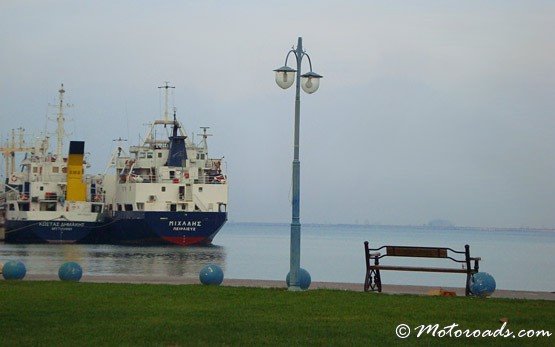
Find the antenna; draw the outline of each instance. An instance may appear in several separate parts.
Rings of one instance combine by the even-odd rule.
[[[175,89],[175,86],[170,86],[168,81],[164,81],[165,85],[164,86],[160,86],[157,88],[161,89],[165,89],[165,102],[164,117],[164,121],[168,121],[169,119],[168,100],[168,93],[169,93],[168,89]]]
[[[64,116],[64,107],[68,107],[72,106],[68,104],[64,104],[64,100],[63,100],[65,92],[63,82],[58,92],[59,92],[59,100],[56,106],[58,110],[57,111],[57,115],[56,119],[57,123],[57,127],[56,131],[57,139],[56,154],[57,160],[62,160],[62,156],[63,140],[64,136],[67,134],[64,128],[65,117]]]
[[[202,136],[203,139],[202,142],[205,153],[207,153],[207,137],[212,136],[212,134],[208,134],[207,131],[211,127],[200,127],[203,131],[203,133],[201,134],[197,134],[198,136]]]

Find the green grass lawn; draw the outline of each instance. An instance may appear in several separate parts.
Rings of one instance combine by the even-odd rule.
[[[484,344],[491,345],[555,345],[555,302],[526,300],[428,297],[325,290],[294,292],[278,289],[211,287],[196,285],[154,285],[75,283],[23,281],[0,281],[0,346],[21,345],[182,345],[389,345],[393,344],[418,345]],[[438,323],[442,327],[456,323],[463,329],[497,330],[503,325],[498,321],[503,317],[509,318],[507,328],[516,333],[521,329],[548,330],[553,336],[540,338],[442,338],[429,336],[416,338],[414,330],[418,325]],[[414,333],[404,341],[396,337],[395,328],[402,323],[409,325]]]

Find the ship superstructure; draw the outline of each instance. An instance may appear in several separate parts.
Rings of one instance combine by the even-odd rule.
[[[228,183],[223,168],[223,158],[214,159],[208,156],[207,139],[209,135],[206,126],[200,135],[202,140],[198,145],[190,140],[176,116],[175,107],[172,120],[169,116],[168,103],[168,89],[172,88],[167,83],[163,87],[165,94],[165,109],[162,118],[154,121],[151,125],[142,143],[137,146],[131,146],[127,153],[119,146],[110,161],[115,173],[105,176],[101,187],[110,218],[109,227],[102,231],[100,239],[96,242],[127,244],[167,244],[188,245],[209,244],[227,219]]]
[[[12,136],[0,149],[6,160],[6,176],[4,184],[5,194],[5,241],[9,243],[72,243],[79,242],[103,224],[103,204],[96,191],[95,185],[91,177],[85,177],[84,141],[70,141],[68,157],[62,155],[64,132],[64,92],[63,83],[59,91],[57,110],[56,152],[49,152],[50,140],[48,135],[38,138],[32,146],[26,145],[23,129],[18,129],[18,137],[12,130]],[[21,153],[25,155],[20,164],[21,170],[16,170],[16,153]]]

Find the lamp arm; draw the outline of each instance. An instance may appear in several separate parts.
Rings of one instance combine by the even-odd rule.
[[[295,50],[290,50],[287,55],[285,60],[285,64],[283,65],[287,66],[287,62],[290,54],[293,53],[294,53],[297,59],[298,59],[297,55]]]
[[[309,62],[310,72],[312,72],[312,65],[310,57],[306,52],[303,52],[303,57],[305,56],[307,57]]]

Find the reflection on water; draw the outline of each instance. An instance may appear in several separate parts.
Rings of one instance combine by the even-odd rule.
[[[167,246],[163,247],[136,247],[105,245],[23,245],[1,244],[0,249],[0,260],[19,259],[25,262],[29,274],[56,274],[60,265],[68,261],[76,261],[82,266],[85,273],[92,275],[112,275],[116,274],[133,275],[166,276],[196,278],[201,268],[208,264],[218,264],[225,272],[225,248],[220,246],[190,247]]]

